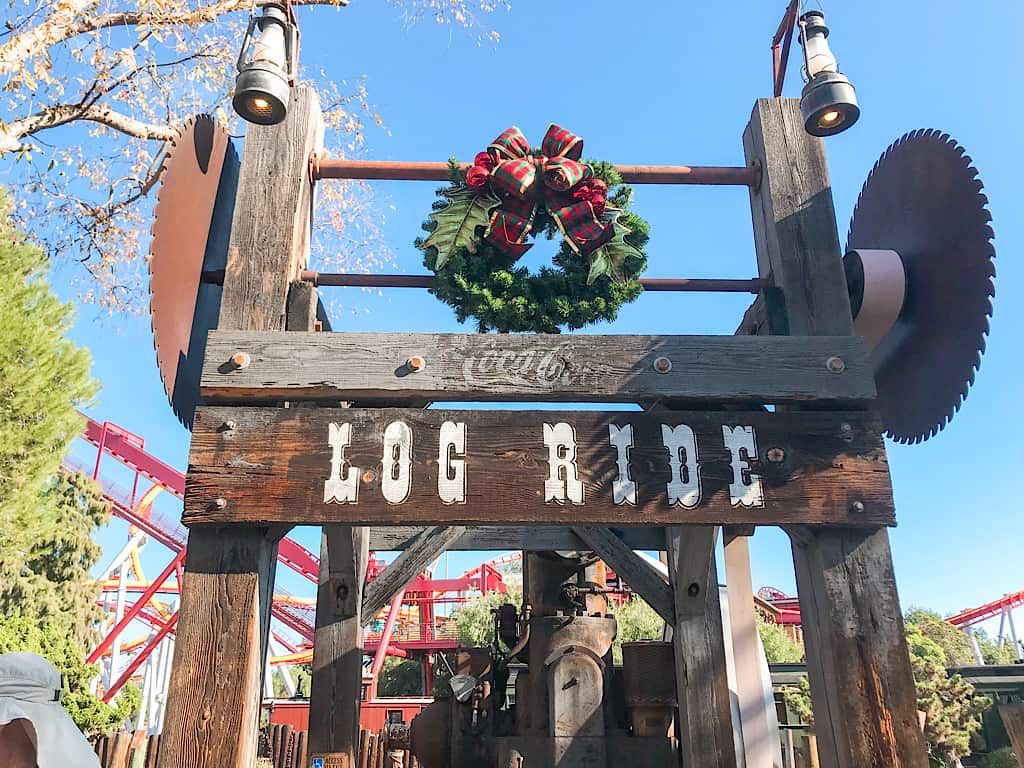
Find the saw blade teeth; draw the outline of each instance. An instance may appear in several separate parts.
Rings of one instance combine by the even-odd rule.
[[[976,379],[986,348],[994,302],[996,267],[992,216],[979,172],[967,150],[947,133],[932,127],[908,132],[889,145],[873,165],[857,197],[847,234],[846,248],[890,248],[903,254],[908,263],[908,294],[918,297],[904,309],[903,323],[912,330],[908,345],[930,333],[948,333],[948,343],[934,347],[906,347],[914,353],[893,355],[894,349],[888,347],[876,363],[880,407],[887,436],[899,443],[917,444],[937,435],[961,409]],[[919,277],[929,269],[943,269],[947,273],[925,282]],[[951,292],[959,292],[960,300],[948,306]]]

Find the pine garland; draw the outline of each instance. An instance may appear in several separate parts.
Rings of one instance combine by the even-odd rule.
[[[479,331],[559,333],[562,328],[577,329],[598,321],[615,321],[620,305],[634,301],[643,290],[638,280],[648,262],[643,249],[650,236],[647,222],[630,209],[633,194],[610,163],[587,161],[597,178],[608,184],[608,209],[622,209],[616,222],[622,225],[626,247],[621,247],[622,236],[588,256],[578,253],[563,240],[551,267],[544,267],[535,275],[526,267],[515,267],[516,259],[483,239],[483,226],[475,225],[470,242],[461,242],[438,264],[438,249],[426,238],[418,238],[415,245],[425,250],[424,265],[437,275],[433,295],[453,307],[460,324],[474,317]],[[434,233],[439,225],[437,219],[466,188],[466,172],[452,159],[451,180],[454,186],[437,191],[441,198],[434,202],[432,218],[422,224],[425,232]],[[562,234],[541,206],[538,210],[534,231],[552,239]]]

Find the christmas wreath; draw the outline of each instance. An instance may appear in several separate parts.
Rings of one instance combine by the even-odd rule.
[[[583,139],[558,126],[550,125],[539,150],[533,150],[518,127],[509,128],[475,158],[473,166],[464,171],[454,159],[451,163],[451,187],[440,190],[429,220],[422,226],[429,234],[415,243],[425,251],[424,265],[437,276],[432,293],[454,308],[460,323],[475,317],[480,331],[527,331],[557,333],[563,327],[575,329],[600,320],[614,320],[621,305],[635,300],[643,289],[638,279],[646,267],[647,222],[629,210],[633,191],[608,162],[581,162]],[[531,246],[528,236],[563,237],[552,267],[543,267],[537,275],[516,263]]]

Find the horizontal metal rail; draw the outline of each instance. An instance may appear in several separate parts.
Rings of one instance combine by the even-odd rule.
[[[747,166],[677,166],[655,165],[615,165],[624,183],[637,184],[659,184],[758,187],[761,177],[761,167],[755,163]],[[367,161],[368,160],[320,159],[314,156],[310,164],[311,177],[315,180],[332,179],[406,180],[449,181],[450,168],[447,162]]]
[[[396,288],[432,288],[435,283],[435,277],[430,275],[328,273],[306,270],[301,273],[301,279],[319,286],[346,287]],[[716,292],[756,294],[771,284],[766,278],[738,279],[658,278],[641,278],[639,281],[645,290],[659,292]],[[209,281],[216,282],[216,277],[211,273],[204,273],[204,281],[210,275]]]

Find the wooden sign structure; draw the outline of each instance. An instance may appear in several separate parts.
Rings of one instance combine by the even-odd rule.
[[[309,753],[353,765],[361,668],[361,627],[439,553],[464,541],[493,548],[593,550],[659,611],[672,628],[678,690],[680,751],[686,768],[735,765],[714,554],[718,526],[729,526],[727,565],[742,577],[745,549],[735,547],[736,535],[755,525],[783,525],[793,543],[821,764],[830,768],[877,765],[922,768],[927,765],[885,527],[896,522],[880,423],[871,409],[874,388],[862,341],[854,338],[822,142],[806,135],[795,100],[761,100],[742,138],[748,162],[760,168],[760,181],[750,191],[759,274],[773,283],[748,312],[735,337],[312,334],[317,291],[296,280],[307,262],[312,194],[307,164],[323,133],[314,91],[296,87],[285,123],[274,127],[248,126],[219,328],[209,339],[187,477],[185,521],[190,537],[160,766],[250,766],[253,759],[277,540],[295,524],[321,524],[324,530],[313,668]],[[438,400],[638,403],[644,411],[423,411],[423,404]],[[366,551],[384,541],[404,552],[364,590]],[[652,539],[668,552],[669,583],[632,552]]]

